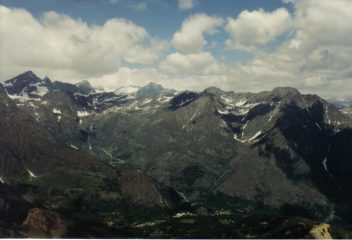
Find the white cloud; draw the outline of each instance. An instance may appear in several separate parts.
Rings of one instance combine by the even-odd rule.
[[[182,75],[213,75],[222,74],[227,71],[227,67],[223,64],[219,62],[208,52],[203,52],[186,54],[178,53],[179,52],[168,55],[166,60],[161,63],[160,68],[164,71],[168,73]]]
[[[151,68],[137,69],[133,68],[121,67],[118,71],[109,74],[105,74],[100,77],[93,77],[88,79],[92,84],[94,86],[98,87],[102,87],[110,89],[115,89],[122,86],[136,85],[137,86],[143,86],[150,82],[164,82],[168,78],[161,74],[157,69]]]
[[[0,73],[2,78],[9,77],[14,73],[9,71],[16,69],[20,72],[30,69],[40,71],[38,73],[49,74],[53,77],[61,77],[65,80],[73,80],[78,77],[83,78],[114,72],[119,68],[121,62],[144,64],[151,64],[158,59],[166,46],[166,42],[151,38],[146,30],[130,21],[122,19],[110,19],[102,25],[90,25],[84,22],[56,12],[47,12],[39,19],[35,19],[30,13],[23,9],[12,9],[0,5],[0,63],[2,67]]]
[[[230,34],[231,38],[226,42],[228,46],[233,48],[242,50],[247,51],[252,51],[260,47],[264,46],[273,41],[278,37],[289,30],[291,26],[291,17],[289,12],[285,8],[281,8],[271,12],[266,12],[261,9],[253,11],[242,11],[236,19],[228,18],[228,22],[226,28]]]
[[[352,91],[352,44],[352,1],[346,0],[337,0],[333,1],[327,0],[298,0],[293,2],[295,11],[292,20],[292,27],[295,31],[291,38],[286,41],[272,53],[263,53],[256,55],[254,59],[248,63],[236,68],[235,78],[241,77],[254,86],[265,86],[269,88],[277,86],[291,86],[296,87],[303,91],[317,93],[324,97],[339,96],[350,96]]]
[[[48,75],[58,81],[78,81],[86,78],[96,85],[114,88],[124,85],[143,85],[151,81],[160,83],[168,87],[180,90],[185,89],[201,90],[209,86],[214,85],[225,90],[246,91],[254,91],[269,90],[278,86],[293,86],[304,92],[313,92],[325,97],[340,97],[351,96],[352,88],[352,1],[348,0],[285,0],[294,6],[292,14],[283,8],[269,13],[263,10],[251,11],[244,11],[235,19],[229,19],[226,28],[232,38],[226,42],[230,47],[253,52],[253,59],[231,66],[227,66],[216,59],[211,53],[204,50],[206,46],[215,51],[219,48],[218,40],[207,39],[209,35],[215,34],[224,23],[223,19],[202,14],[192,15],[184,21],[180,30],[175,33],[171,42],[178,51],[167,55],[164,59],[160,59],[168,43],[152,38],[144,28],[124,19],[111,19],[102,25],[90,25],[83,21],[53,12],[46,13],[40,19],[36,19],[26,10],[0,7],[0,79],[4,80],[26,70],[30,69],[42,76]],[[265,52],[265,46],[273,42],[287,31],[290,31],[271,52]],[[124,62],[143,64],[139,69],[123,67]]]
[[[185,53],[195,53],[200,51],[203,49],[207,42],[204,37],[205,34],[211,35],[217,33],[217,28],[221,26],[224,22],[222,18],[215,17],[209,16],[205,14],[196,14],[186,19],[183,23],[180,31],[176,32],[173,37],[172,43],[176,48]]]
[[[303,50],[315,48],[317,43],[321,46],[323,45],[328,46],[352,46],[352,36],[348,33],[352,31],[352,2],[349,0],[343,0],[329,1],[325,0],[319,1],[306,1],[298,0],[295,5],[296,9],[295,20],[294,24],[297,32],[295,37],[293,40],[300,44]]]
[[[130,7],[136,11],[142,12],[146,10],[147,8],[147,3],[145,2],[140,2],[142,3],[138,3],[130,5]]]
[[[195,5],[196,4],[195,0],[178,0],[178,5],[179,9],[183,10],[187,10],[192,9]]]

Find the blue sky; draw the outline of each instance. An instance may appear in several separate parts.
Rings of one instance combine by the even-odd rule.
[[[141,85],[151,81],[161,83],[166,86],[181,89],[185,88],[199,90],[210,85],[215,85],[226,90],[245,91],[269,90],[277,86],[293,86],[304,92],[312,92],[327,96],[348,96],[352,90],[352,61],[345,56],[352,51],[352,41],[349,33],[352,29],[352,14],[347,10],[352,8],[352,2],[348,0],[321,0],[181,0],[0,0],[1,9],[0,20],[0,70],[0,82],[25,70],[32,69],[41,76],[47,75],[55,80],[74,82],[86,79],[98,86],[113,88],[128,84]]]
[[[250,1],[246,0],[242,1],[238,0],[196,0],[194,8],[185,11],[179,9],[177,0],[121,0],[112,5],[109,0],[0,0],[0,4],[10,7],[17,7],[24,8],[31,12],[35,17],[40,17],[43,12],[54,10],[55,11],[66,14],[75,18],[80,18],[85,21],[92,24],[103,24],[107,19],[114,18],[124,18],[129,19],[137,24],[142,25],[152,33],[161,37],[170,37],[179,27],[185,18],[192,14],[200,12],[223,17],[236,16],[244,9],[251,10],[256,10],[260,8],[269,11],[282,7],[290,8],[290,5],[285,3],[280,0],[264,0]],[[141,3],[146,3],[147,7],[145,11],[137,11],[130,7]]]

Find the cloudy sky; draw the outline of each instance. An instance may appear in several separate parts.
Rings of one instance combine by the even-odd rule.
[[[225,90],[242,91],[252,91],[269,90],[277,86],[293,86],[305,93],[317,93],[324,97],[346,97],[352,95],[352,0],[175,0],[0,0],[0,82],[30,69],[41,77],[48,76],[52,79],[74,83],[86,79],[96,86],[111,88],[128,85],[143,85],[152,81],[171,88],[201,90],[209,86],[216,86]]]

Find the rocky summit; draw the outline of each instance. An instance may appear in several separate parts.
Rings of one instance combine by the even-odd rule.
[[[108,92],[93,88],[87,80],[74,84],[38,78],[33,72],[29,71],[4,82],[0,87],[0,237],[110,237],[183,238],[187,237],[242,238],[300,238],[309,237],[310,231],[320,224],[329,224],[329,234],[334,238],[352,238],[352,212],[352,128],[351,107],[339,108],[316,95],[301,94],[297,89],[286,87],[255,93],[244,93],[211,87],[199,92],[189,91],[175,91],[154,83],[143,86],[126,86]]]

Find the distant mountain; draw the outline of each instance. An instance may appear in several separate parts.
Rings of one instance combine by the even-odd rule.
[[[227,92],[215,87],[210,87],[201,92],[168,90],[158,84],[151,83],[143,87],[130,87],[117,89],[113,92],[94,92],[86,82],[78,85],[86,90],[84,94],[76,85],[54,82],[54,88],[41,97],[10,100],[3,91],[0,101],[6,114],[1,114],[5,132],[2,146],[12,146],[6,141],[17,135],[20,142],[22,136],[15,130],[28,125],[28,131],[34,132],[36,139],[23,141],[24,151],[27,160],[38,155],[38,159],[54,159],[35,165],[20,165],[20,161],[8,157],[0,161],[11,174],[0,173],[6,183],[11,175],[18,179],[29,170],[35,175],[54,176],[55,181],[67,183],[46,166],[60,166],[65,169],[74,169],[73,173],[65,172],[59,176],[87,176],[76,179],[85,189],[92,184],[94,192],[119,203],[115,209],[108,200],[102,211],[110,217],[115,224],[121,224],[122,215],[132,221],[142,232],[161,231],[158,224],[139,221],[136,212],[121,213],[121,203],[147,207],[148,212],[143,219],[160,214],[160,209],[176,215],[167,222],[172,228],[165,227],[162,231],[174,231],[183,225],[182,220],[197,222],[206,228],[204,222],[222,219],[225,215],[236,216],[237,221],[230,218],[225,221],[236,222],[245,228],[260,214],[264,213],[271,228],[276,227],[272,219],[298,216],[321,222],[340,222],[352,225],[352,167],[350,159],[352,152],[352,119],[347,110],[338,108],[316,95],[302,94],[294,88],[282,87],[257,93],[243,93]],[[61,156],[68,160],[72,151],[98,166],[94,171],[77,156],[78,161],[69,161],[67,167],[61,166]],[[21,86],[26,86],[30,75],[21,79]],[[11,125],[12,119],[21,119],[18,127]],[[49,153],[41,152],[52,148],[62,151]],[[252,220],[242,222],[241,217],[248,217]],[[119,213],[113,216],[109,215],[107,210]],[[157,206],[158,214],[154,215],[153,206]],[[76,169],[76,164],[89,168]],[[43,143],[39,138],[47,139],[48,143]],[[37,150],[36,143],[44,147]],[[93,201],[95,206],[102,207],[99,203]],[[108,189],[108,193],[102,193],[102,189]],[[247,236],[239,234],[229,236]],[[11,151],[3,156],[10,156]],[[46,185],[40,181],[36,184]],[[117,173],[110,169],[117,169]]]
[[[296,201],[309,201],[312,197],[322,204],[328,200],[314,186],[314,177],[311,173],[311,168],[319,170],[321,176],[330,177],[324,167],[323,163],[328,146],[314,152],[317,165],[313,167],[310,162],[312,157],[290,145],[294,143],[305,146],[305,140],[311,138],[310,134],[320,136],[329,142],[340,129],[349,126],[350,120],[333,107],[317,96],[301,95],[297,90],[288,88],[277,88],[270,92],[264,92],[257,94],[240,94],[228,93],[212,88],[200,93],[184,92],[177,95],[158,107],[154,107],[151,102],[143,108],[126,108],[128,115],[123,111],[110,111],[109,115],[86,119],[98,127],[94,131],[95,137],[91,138],[95,149],[111,149],[112,158],[120,159],[126,162],[136,164],[154,177],[191,197],[214,191],[220,191],[232,196],[239,196],[252,199],[259,197],[261,192],[269,195],[261,197],[265,203],[272,204],[292,203]],[[294,127],[305,136],[299,143],[290,136],[288,130]],[[295,175],[304,177],[309,184],[295,181]],[[267,185],[276,187],[266,189],[260,184],[265,180]],[[275,171],[282,184],[278,184],[273,175]],[[114,129],[114,133],[107,137],[109,129]],[[284,157],[288,159],[281,163],[277,160]],[[313,143],[319,146],[317,139],[311,139]],[[267,162],[261,164],[263,157]],[[239,182],[239,185],[234,185],[233,182]],[[300,187],[296,188],[297,183]]]
[[[96,92],[94,88],[91,86],[89,82],[85,80],[76,84],[65,83],[59,82],[57,81],[53,83],[55,91],[56,90],[60,90],[64,91],[69,92],[75,95],[78,94],[87,95],[92,94]]]
[[[38,77],[31,71],[28,71],[22,74],[21,74],[16,77],[6,81],[4,83],[6,90],[9,95],[26,98],[39,98],[46,94],[48,92],[53,89],[53,85],[50,79],[46,78],[42,80]]]
[[[143,87],[133,86],[122,87],[110,92],[103,91],[94,89],[89,82],[85,80],[75,84],[67,83],[56,81],[52,83],[47,77],[42,80],[32,72],[28,71],[12,79],[5,81],[4,87],[11,98],[17,98],[24,101],[29,100],[37,100],[43,98],[45,94],[54,91],[60,91],[72,95],[75,103],[84,109],[99,111],[101,111],[114,106],[125,103],[130,99],[138,98],[153,97],[160,95],[173,95],[176,91],[169,89],[167,89],[158,84],[150,83]]]
[[[77,88],[78,86],[79,92],[79,93],[84,94],[91,94],[96,92],[95,90],[87,80],[84,80],[76,84]]]
[[[352,104],[352,97],[350,97],[348,98],[343,99],[331,98],[327,99],[327,101],[336,107],[336,108],[341,109],[348,106]]]
[[[139,88],[136,92],[136,97],[140,98],[145,97],[154,97],[161,94],[172,94],[176,91],[173,90],[164,88],[162,85],[154,83],[151,82],[143,87]]]
[[[341,109],[342,112],[352,117],[352,103],[351,105],[344,107]]]
[[[171,95],[175,93],[176,91],[171,89],[167,89],[162,86],[162,85],[150,82],[146,85],[142,87],[132,85],[124,87],[121,87],[115,90],[114,93],[119,94],[123,94],[127,95],[131,98],[145,98],[149,97],[150,98],[155,97],[159,95]]]

